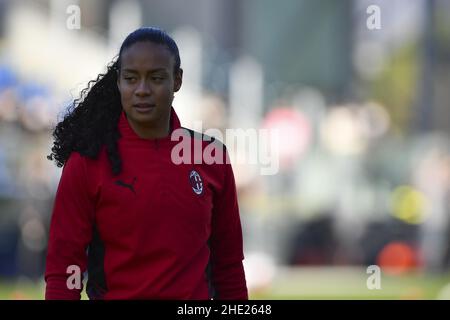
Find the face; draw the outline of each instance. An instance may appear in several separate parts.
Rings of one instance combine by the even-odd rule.
[[[144,42],[137,42],[122,52],[121,61],[121,67],[119,71],[117,84],[121,97],[122,106],[127,116],[128,120],[133,127],[150,128],[156,132],[166,129],[167,130],[169,123],[171,107],[174,95],[180,88],[182,83],[182,70],[174,74],[174,69],[175,59],[167,47],[163,45],[146,41]]]

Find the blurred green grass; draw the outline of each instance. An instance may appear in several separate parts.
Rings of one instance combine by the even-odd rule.
[[[25,278],[20,278],[16,280],[6,279],[0,279],[0,300],[43,300],[45,295],[45,283],[43,279],[39,281],[32,281]],[[82,299],[88,299],[83,289]]]
[[[375,300],[379,299],[390,300],[418,299],[431,300],[440,298],[450,299],[450,277],[450,273],[440,274],[429,274],[417,271],[395,276],[381,273],[381,289],[368,290],[366,282],[369,276],[364,268],[334,267],[306,268],[286,268],[279,271],[270,285],[252,292],[251,299],[262,299],[313,300],[317,299],[358,300]]]
[[[280,299],[297,300],[335,299],[340,300],[370,300],[383,299],[387,300],[414,299],[434,300],[439,298],[444,299],[450,299],[450,273],[440,274],[430,274],[415,272],[398,276],[387,275],[382,273],[381,278],[381,289],[369,290],[366,285],[368,275],[363,268],[338,268],[334,267],[318,268],[283,268],[278,271],[270,284],[250,291],[250,298],[255,300],[262,299],[276,300]],[[0,300],[7,300],[13,299],[20,300],[40,300],[44,298],[44,291],[45,285],[43,280],[35,282],[24,279],[13,281],[5,279],[0,280]],[[82,300],[87,298],[83,291]]]

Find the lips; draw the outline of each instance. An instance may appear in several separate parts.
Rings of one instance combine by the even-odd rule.
[[[155,106],[154,104],[148,103],[137,103],[134,105],[132,106],[138,108],[143,108],[143,109],[147,108],[151,108]]]
[[[155,107],[155,105],[154,104],[146,103],[138,103],[140,104],[135,104],[132,106],[136,109],[135,110],[141,113],[149,112],[153,110]]]

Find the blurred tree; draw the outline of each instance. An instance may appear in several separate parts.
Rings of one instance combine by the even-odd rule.
[[[398,133],[406,133],[409,129],[410,122],[412,119],[412,108],[416,95],[416,91],[418,75],[418,45],[414,43],[405,46],[393,54],[393,55],[379,75],[369,86],[369,95],[383,104],[389,112],[391,119],[392,129]]]

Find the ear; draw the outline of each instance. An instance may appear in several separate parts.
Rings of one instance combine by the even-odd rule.
[[[182,85],[183,69],[182,71],[181,67],[175,75],[174,82],[174,92],[178,92],[180,89]]]

